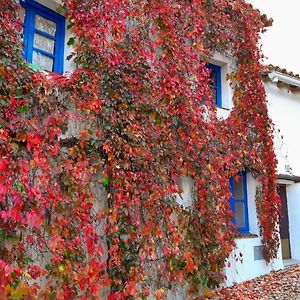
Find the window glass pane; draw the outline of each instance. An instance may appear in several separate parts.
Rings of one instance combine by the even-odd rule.
[[[33,51],[33,53],[32,64],[37,66],[43,69],[43,70],[52,71],[53,69],[53,59],[49,57],[39,53],[35,51]]]
[[[245,210],[244,203],[242,202],[236,202],[235,205],[235,216],[236,224],[238,228],[243,227],[245,227],[246,223],[245,216]]]
[[[42,17],[38,15],[36,15],[35,20],[35,28],[47,33],[53,36],[55,36],[56,30],[56,26],[55,22],[48,20],[47,19]]]
[[[210,86],[214,88],[215,87],[217,86],[217,76],[216,71],[212,70],[210,70]]]
[[[234,178],[234,198],[237,199],[244,199],[243,181],[243,177],[241,176],[239,176]]]
[[[52,54],[54,53],[54,49],[55,41],[51,39],[45,37],[39,34],[35,33],[34,36],[34,47],[45,51]]]
[[[210,69],[209,67],[210,74],[210,78],[209,85],[212,89],[212,96],[215,101],[216,103],[217,101],[217,88],[218,90],[217,83],[217,71],[213,69]]]

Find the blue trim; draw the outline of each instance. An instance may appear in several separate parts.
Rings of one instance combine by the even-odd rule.
[[[23,55],[24,59],[31,63],[32,63],[33,51],[36,51],[42,54],[54,59],[53,68],[53,72],[63,73],[64,55],[65,33],[65,18],[57,13],[46,7],[38,3],[33,0],[26,0],[24,1],[20,1],[21,6],[25,9],[24,32],[24,46]],[[34,47],[34,33],[37,33],[55,41],[54,54],[51,54],[38,48]],[[35,20],[36,14],[55,23],[56,25],[56,30],[55,37],[49,34],[36,28],[35,27]]]
[[[54,19],[59,21],[63,21],[65,20],[64,16],[63,16],[59,14],[39,3],[33,0],[27,0],[23,1],[21,0],[20,3],[25,9],[27,5],[28,6],[32,6],[30,7],[36,10],[40,13],[43,13],[47,19],[51,21]],[[48,14],[48,18],[47,16]]]
[[[36,52],[41,53],[41,54],[51,58],[54,58],[55,60],[55,55],[50,53],[38,48],[33,47],[33,50]]]
[[[244,227],[240,227],[238,228],[241,233],[249,233],[249,222],[248,207],[248,203],[247,199],[248,199],[247,191],[247,187],[246,172],[242,172],[238,174],[242,177],[243,185],[243,198],[241,199],[235,199],[234,194],[235,196],[234,189],[234,179],[232,178],[229,179],[230,185],[230,189],[232,196],[230,199],[230,206],[234,214],[235,214],[235,207],[236,203],[243,203],[244,205],[244,211],[245,225]],[[236,223],[234,216],[232,220],[233,224],[237,224]]]
[[[55,40],[55,36],[53,36],[49,34],[48,33],[35,28],[34,31],[36,33],[43,36],[44,37],[48,38],[49,39]]]
[[[218,107],[222,107],[222,81],[221,66],[216,65],[212,64],[208,64],[206,65],[209,70],[214,73],[216,78],[216,82],[214,82],[214,87],[216,95],[216,97],[215,102]]]

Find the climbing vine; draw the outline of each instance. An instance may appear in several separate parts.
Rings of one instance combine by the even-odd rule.
[[[278,245],[278,230],[277,226],[280,202],[276,191],[275,159],[272,140],[272,125],[267,115],[266,98],[261,76],[260,53],[258,48],[259,34],[269,23],[268,19],[242,0],[187,0],[183,1],[169,0],[98,0],[64,0],[62,10],[68,19],[74,36],[69,42],[76,50],[75,63],[79,66],[74,73],[64,76],[33,71],[22,58],[22,26],[18,17],[19,4],[14,1],[0,0],[0,255],[0,292],[5,298],[70,299],[98,299],[107,293],[109,299],[147,298],[151,293],[158,299],[163,299],[169,289],[179,284],[187,286],[189,295],[196,295],[200,287],[216,287],[224,278],[222,272],[226,259],[233,249],[236,230],[231,222],[229,178],[245,170],[251,172],[259,182],[256,199],[260,227],[267,263],[276,257]],[[235,64],[234,71],[227,75],[234,92],[234,107],[227,119],[218,119],[209,80],[210,75],[205,62],[217,52],[231,58]],[[180,206],[175,198],[183,194],[182,178],[189,178],[194,185],[193,202],[190,207]]]

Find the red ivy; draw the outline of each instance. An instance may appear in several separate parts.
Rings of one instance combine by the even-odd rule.
[[[78,297],[82,299],[98,298],[105,285],[112,288],[108,299],[146,298],[153,287],[156,299],[162,299],[172,284],[188,282],[190,286],[189,293],[196,293],[200,286],[217,286],[222,280],[225,261],[233,249],[235,232],[231,225],[231,213],[228,201],[230,196],[228,178],[247,168],[258,178],[259,184],[256,201],[267,262],[276,257],[278,245],[278,218],[280,202],[276,190],[275,159],[272,140],[272,125],[267,115],[265,91],[261,79],[260,51],[257,46],[260,32],[268,21],[243,0],[147,1],[88,1],[64,0],[64,8],[75,36],[76,62],[80,67],[70,76],[45,75],[32,71],[22,59],[21,28],[16,1],[0,0],[0,206],[0,250],[1,256],[0,291],[4,296],[19,297],[68,299]],[[228,76],[234,90],[234,108],[226,120],[218,120],[209,85],[209,73],[205,67],[206,60],[216,52],[231,56],[236,63],[236,69]],[[179,182],[182,175],[193,179],[195,189],[193,206],[188,208],[179,207],[173,195],[182,192]]]

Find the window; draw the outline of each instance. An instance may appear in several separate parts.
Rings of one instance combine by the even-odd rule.
[[[230,178],[230,187],[232,195],[230,199],[230,205],[232,210],[234,214],[233,222],[238,228],[241,233],[249,233],[248,207],[247,204],[247,193],[246,176],[246,172],[242,172],[233,178]]]
[[[215,100],[216,105],[220,107],[222,106],[222,92],[221,67],[213,64],[206,64],[207,68],[210,70],[211,86],[213,90],[213,96]]]
[[[62,73],[63,71],[63,65],[65,25],[65,21],[64,17],[36,2],[32,0],[26,0],[20,2],[22,9],[23,30],[24,42],[23,55],[24,59],[36,66],[47,71]]]

